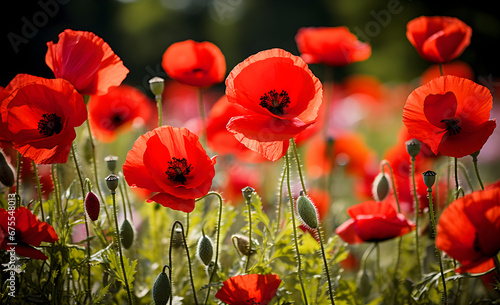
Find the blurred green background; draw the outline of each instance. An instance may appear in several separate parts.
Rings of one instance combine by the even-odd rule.
[[[47,77],[54,77],[45,63],[46,42],[58,40],[57,35],[66,28],[91,31],[103,38],[121,58],[130,71],[125,83],[146,89],[147,80],[154,75],[166,76],[160,65],[162,54],[171,43],[184,40],[210,41],[218,45],[226,57],[228,72],[238,63],[250,55],[268,48],[279,47],[298,55],[294,37],[299,27],[312,26],[335,26],[346,25],[364,41],[368,41],[372,45],[373,53],[370,59],[335,71],[336,79],[351,73],[364,73],[376,76],[386,82],[412,81],[430,64],[420,58],[408,41],[405,34],[407,21],[422,15],[442,15],[458,17],[473,28],[472,43],[460,58],[471,65],[477,78],[485,82],[496,79],[499,75],[499,64],[496,46],[500,43],[500,13],[489,5],[477,1],[465,6],[455,1],[365,0],[318,1],[220,0],[93,0],[40,0],[36,1],[10,1],[3,4],[2,15],[2,52],[5,56],[2,62],[0,86],[4,86],[18,73],[27,73]],[[313,72],[319,71],[320,67],[312,66]]]

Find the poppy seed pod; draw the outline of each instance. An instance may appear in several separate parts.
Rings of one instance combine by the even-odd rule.
[[[15,181],[14,172],[13,170],[6,160],[4,155],[2,151],[0,151],[0,183],[8,187],[12,187],[13,186]]]
[[[158,275],[154,283],[152,291],[153,295],[153,299],[156,305],[166,305],[169,300],[171,296],[171,285],[170,280],[165,272],[166,267],[168,267],[166,264],[163,268],[162,272]]]
[[[382,172],[378,174],[374,180],[373,184],[372,193],[373,196],[376,201],[381,201],[385,199],[389,193],[390,187],[388,179],[385,173]]]
[[[430,189],[432,188],[435,182],[436,177],[437,173],[429,170],[423,173],[422,172],[423,178],[423,180],[426,186]]]
[[[129,249],[131,246],[133,242],[134,238],[134,230],[130,222],[126,219],[125,219],[122,224],[120,228],[120,239],[122,244],[125,249]]]
[[[303,222],[308,226],[313,229],[317,229],[318,227],[318,218],[316,209],[313,204],[308,197],[301,195],[297,200],[297,207],[298,213]]]
[[[212,242],[209,237],[206,236],[202,230],[202,236],[199,240],[197,245],[196,254],[197,258],[205,265],[208,266],[212,259],[213,253],[213,249]]]
[[[110,174],[105,178],[107,186],[112,192],[116,192],[115,191],[118,186],[119,178],[120,177],[114,174]]]
[[[247,204],[250,204],[252,195],[255,190],[255,189],[249,186],[247,186],[243,188],[242,191],[243,198],[244,198]]]
[[[109,155],[104,158],[104,162],[105,161],[109,171],[112,173],[116,172],[115,171],[118,159],[118,157],[113,155]]]
[[[160,77],[157,76],[152,78],[148,81],[149,83],[150,89],[152,93],[156,96],[161,96],[164,90],[164,79]]]
[[[248,256],[254,253],[255,251],[251,249],[250,239],[246,236],[245,236],[238,234],[233,234],[231,238],[233,244],[242,255]]]
[[[96,221],[98,219],[100,210],[100,203],[98,197],[91,191],[87,193],[84,204],[87,214],[92,221]]]
[[[415,158],[419,153],[421,149],[421,142],[418,140],[414,138],[405,142],[408,154],[413,158]]]

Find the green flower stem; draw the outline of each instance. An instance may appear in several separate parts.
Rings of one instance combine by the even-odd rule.
[[[206,118],[205,107],[203,99],[203,92],[202,88],[198,88],[197,92],[198,94],[198,99],[199,115],[202,122],[202,130],[200,134],[200,137],[203,145],[206,147]]]
[[[87,284],[87,295],[85,301],[88,299],[91,304],[92,302],[91,287],[91,267],[90,263],[91,255],[89,234],[89,230],[87,216],[87,215],[84,209],[84,215],[85,225],[87,240],[87,271],[88,275]],[[76,150],[76,145],[73,141],[71,151],[76,171],[78,176],[82,194],[83,201],[85,197],[85,192],[84,181],[80,169],[80,165],[77,157]]]
[[[443,266],[441,258],[441,254],[434,241],[434,243],[435,253],[439,263],[441,276],[443,284],[443,303],[447,305],[447,291],[444,273],[443,270]],[[430,219],[432,226],[434,238],[436,237],[437,232],[435,215],[434,214],[432,196],[432,188],[428,187],[427,189],[429,201],[429,213]]]
[[[162,95],[155,95],[155,100],[157,105],[158,117],[158,127],[161,127],[162,125]]]
[[[57,164],[55,163],[51,165],[51,172],[54,186],[55,198],[55,202],[58,215],[59,219],[62,219],[62,207],[60,187],[57,170]]]
[[[456,191],[456,195],[455,199],[459,199],[460,189],[458,178],[458,158],[454,157],[454,173],[455,181]]]
[[[334,299],[334,294],[331,281],[329,270],[323,243],[322,239],[321,228],[322,227],[318,227],[316,231],[317,231],[322,253],[323,262],[325,267],[325,271],[327,278],[328,282],[328,286],[331,303],[333,305],[335,304]]]
[[[112,189],[111,193],[113,206],[114,220],[116,231],[116,235],[120,261],[124,278],[127,293],[129,302],[129,304],[133,304],[129,285],[128,284],[125,267],[124,265],[122,249],[121,245],[120,234],[117,216],[116,199],[116,191]]]
[[[172,226],[170,243],[169,252],[169,266],[171,266],[169,270],[169,278],[172,279],[172,258],[171,252],[172,246],[172,239],[174,231],[176,226],[180,227],[182,232],[183,244],[185,248],[188,262],[188,266],[191,285],[193,293],[193,297],[196,305],[198,305],[198,303],[196,295],[196,289],[195,289],[193,277],[191,265],[191,261],[188,247],[186,241],[184,232],[184,228],[181,222],[177,220],[176,220]],[[172,304],[173,296],[170,299],[170,304]]]
[[[376,243],[371,243],[370,245],[365,251],[362,256],[361,261],[362,267],[364,272],[366,272],[366,267],[368,258],[371,253],[375,248],[376,247]]]
[[[122,199],[123,211],[124,215],[124,219],[127,219],[127,213],[126,202],[122,186],[121,187],[122,183],[120,183],[119,188]]]
[[[97,165],[96,152],[95,144],[91,130],[89,120],[87,119],[86,123],[91,149],[92,155],[93,173],[96,187],[98,192],[99,198],[101,200],[107,219],[108,223],[111,224],[111,221],[105,200],[100,187],[98,171]],[[88,101],[91,97],[86,96]]]
[[[217,192],[213,191],[208,193],[206,193],[208,194],[196,200],[199,200],[210,195],[214,195],[218,197],[219,201],[218,221],[217,230],[216,245],[216,249],[214,267],[210,275],[209,282],[210,284],[212,281],[213,277],[217,271],[218,268],[219,250],[221,228],[222,216],[223,201],[222,196]],[[205,300],[205,304],[207,304],[210,293],[211,287],[210,285],[208,288],[207,296]]]
[[[305,196],[307,196],[307,191],[306,189],[304,177],[303,177],[301,165],[296,144],[293,138],[291,138],[290,141],[294,155],[297,165],[297,167],[301,183],[302,189],[304,193]]]
[[[375,243],[376,253],[376,260],[377,274],[376,279],[377,277],[377,283],[379,287],[380,291],[382,291],[382,281],[381,283],[382,276],[380,262],[380,247],[378,242]]]
[[[16,208],[19,208],[20,206],[21,201],[20,198],[20,191],[19,193],[20,186],[20,182],[19,184],[20,179],[20,175],[21,159],[21,155],[18,151],[17,153],[16,176],[16,189],[15,193],[16,197]]]
[[[473,156],[473,162],[475,171],[477,178],[482,190],[484,190],[484,185],[480,176],[479,170],[478,167],[478,161],[477,156]]]
[[[417,191],[415,177],[415,157],[411,157],[411,171],[413,188],[413,192],[415,204],[415,226],[416,248],[416,255],[417,267],[420,273],[421,275],[422,273],[422,269],[420,257],[419,235],[419,214],[420,210],[418,197],[417,195]]]
[[[41,211],[41,216],[43,221],[45,221],[45,217],[44,212],[42,200],[41,186],[39,177],[36,163],[33,161],[32,160],[32,165],[34,172],[36,182],[37,186],[38,201]]]
[[[248,233],[249,239],[249,246],[246,264],[245,269],[245,273],[248,273],[249,268],[250,264],[251,253],[252,245],[252,223],[251,204],[251,200],[246,199],[246,203],[248,214],[248,223],[249,229]]]
[[[282,174],[281,174],[279,191],[278,198],[277,214],[276,233],[275,231],[276,237],[279,233],[279,232],[281,225],[281,214],[283,197],[282,192],[283,194],[283,189],[285,177],[287,174],[288,167],[284,166]]]
[[[290,165],[288,153],[284,155],[287,169],[287,185],[289,197],[290,206],[292,221],[293,233],[295,248],[297,255],[297,271],[303,295],[304,300],[304,304],[308,305],[307,297],[305,289],[303,282],[301,268],[301,260],[300,253],[298,245],[297,231],[296,227],[295,214],[293,206],[293,199],[290,182]]]

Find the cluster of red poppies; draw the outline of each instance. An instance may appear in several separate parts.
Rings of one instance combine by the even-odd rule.
[[[325,87],[309,68],[308,63],[337,67],[368,59],[371,54],[371,46],[360,41],[346,28],[300,28],[295,38],[301,56],[277,48],[263,51],[249,57],[234,67],[226,78],[226,61],[220,49],[210,42],[183,41],[172,45],[163,53],[162,66],[169,76],[180,83],[203,90],[225,81],[225,93],[211,108],[207,118],[201,117],[203,127],[197,126],[195,130],[152,122],[156,111],[149,97],[136,88],[122,84],[128,72],[120,59],[102,39],[89,32],[66,30],[60,34],[58,43],[49,42],[45,61],[56,77],[52,80],[19,73],[0,93],[0,140],[36,164],[66,163],[77,134],[74,130],[88,120],[90,133],[100,141],[111,142],[120,134],[139,122],[151,130],[136,139],[123,164],[123,174],[129,186],[147,193],[147,201],[190,214],[195,208],[195,201],[210,192],[215,174],[216,157],[208,156],[207,149],[223,155],[233,155],[246,162],[276,161],[285,156],[290,147],[309,140],[313,149],[306,153],[306,172],[311,178],[328,175],[336,164],[342,164],[347,172],[370,184],[379,172],[372,166],[375,156],[347,127],[350,123],[335,115],[342,107],[330,103],[334,97],[333,86]],[[387,151],[380,173],[383,177],[390,176],[385,164],[390,166],[395,189],[388,187],[385,196],[349,207],[347,211],[351,218],[336,228],[335,232],[347,243],[380,242],[404,235],[415,230],[416,224],[408,218],[413,214],[417,218],[430,205],[426,195],[430,188],[420,180],[411,188],[412,170],[420,173],[434,165],[438,155],[459,158],[471,155],[475,158],[495,129],[496,121],[489,118],[493,100],[490,90],[468,79],[441,71],[442,76],[433,77],[409,95],[403,110],[404,128],[394,148]],[[500,247],[500,184],[495,184],[456,199],[440,214],[436,238],[437,247],[461,263],[457,272],[483,273],[492,269]],[[407,38],[425,60],[442,65],[458,57],[470,43],[472,29],[458,19],[449,17],[418,17],[407,24]],[[228,278],[215,296],[228,304],[267,304],[275,295],[281,280],[274,274],[260,275],[251,274]],[[37,247],[43,242],[56,242],[58,238],[53,227],[41,221],[28,209],[20,206],[16,211],[16,251],[19,255],[39,259],[48,259]],[[312,188],[309,197],[316,202],[320,220],[328,210],[330,196]],[[7,212],[0,210],[0,246],[6,250],[8,241]],[[412,159],[404,150],[409,139],[415,139],[423,146]],[[365,96],[377,101],[377,93],[371,92]],[[361,82],[368,87],[373,80],[364,78]],[[414,207],[414,194],[422,204]]]

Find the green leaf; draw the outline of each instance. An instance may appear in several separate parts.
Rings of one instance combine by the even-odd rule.
[[[137,260],[135,260],[130,263],[128,257],[123,257],[123,262],[125,271],[126,279],[125,279],[120,260],[116,252],[110,252],[107,256],[112,273],[122,284],[126,285],[126,281],[131,289],[132,289],[134,278],[136,271],[135,269],[137,264]]]

